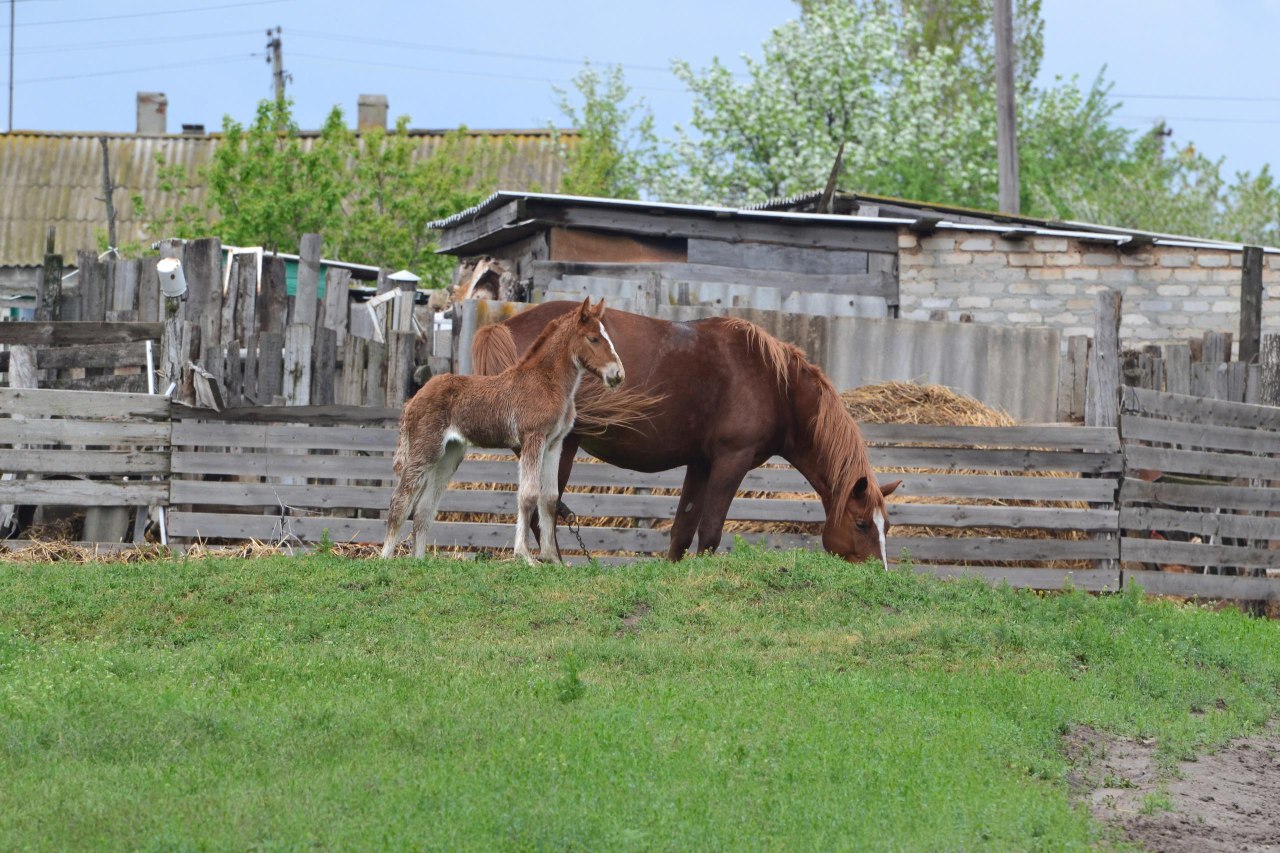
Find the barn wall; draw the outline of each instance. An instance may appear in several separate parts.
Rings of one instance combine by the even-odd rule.
[[[1058,237],[1031,237],[1021,240],[1005,240],[989,232],[949,230],[922,237],[905,231],[899,234],[901,317],[926,320],[932,312],[943,311],[950,320],[965,312],[977,323],[1045,326],[1059,330],[1065,335],[1092,334],[1094,294],[1105,286],[1123,293],[1122,337],[1143,342],[1172,342],[1202,335],[1205,331],[1238,332],[1241,277],[1241,252],[1155,245],[1132,253],[1101,243]],[[1280,332],[1280,255],[1265,257],[1263,331]]]

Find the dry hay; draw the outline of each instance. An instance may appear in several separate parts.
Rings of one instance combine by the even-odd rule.
[[[1007,414],[944,386],[894,381],[860,387],[840,394],[846,409],[859,423],[949,425],[954,426],[1017,426],[1017,421]]]

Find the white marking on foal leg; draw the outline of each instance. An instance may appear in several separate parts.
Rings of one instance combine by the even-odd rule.
[[[880,510],[876,510],[873,514],[873,519],[878,533],[882,563],[882,567],[887,570],[889,566],[887,555],[885,527],[885,519],[883,514]]]
[[[530,519],[537,510],[540,482],[539,464],[543,454],[543,449],[538,442],[525,442],[522,447],[519,462],[519,473],[517,527],[514,548],[515,554],[526,561],[529,565],[538,565],[529,548],[529,539],[531,531]]]

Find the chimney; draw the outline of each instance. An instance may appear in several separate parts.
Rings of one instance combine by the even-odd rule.
[[[387,123],[388,102],[386,95],[379,95],[361,94],[358,99],[358,107],[357,130],[362,131],[374,128],[386,129]]]
[[[163,92],[145,92],[139,91],[136,96],[137,116],[137,133],[151,135],[166,134],[166,127],[167,98]]]
[[[182,135],[205,135],[205,128],[203,124],[193,123],[182,123]]]

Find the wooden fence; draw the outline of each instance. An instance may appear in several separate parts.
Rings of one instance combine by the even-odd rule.
[[[866,424],[864,431],[880,476],[905,480],[905,498],[891,506],[890,558],[906,552],[918,570],[938,575],[974,574],[1020,587],[1113,589],[1138,576],[1150,590],[1280,601],[1280,582],[1264,576],[1280,567],[1280,490],[1269,483],[1280,478],[1280,412],[1262,407],[1209,402],[1151,392],[1127,391],[1121,429],[1053,425],[993,428]],[[93,506],[162,506],[168,509],[168,535],[179,542],[199,539],[305,543],[320,540],[378,542],[383,537],[395,438],[394,410],[345,407],[246,408],[221,413],[184,407],[153,396],[64,391],[0,390],[0,468],[19,478],[0,483],[0,503]],[[579,532],[591,552],[664,553],[683,471],[642,474],[583,459],[575,468],[566,502],[585,521]],[[517,470],[509,453],[466,459],[443,503],[431,540],[438,547],[468,550],[510,548]],[[801,475],[780,460],[750,472],[730,510],[727,533],[774,549],[820,548],[821,503]],[[1217,575],[1143,571],[1171,563],[1218,571]],[[562,524],[561,546],[572,551],[578,544]],[[1176,541],[1184,534],[1200,535],[1203,542]]]

